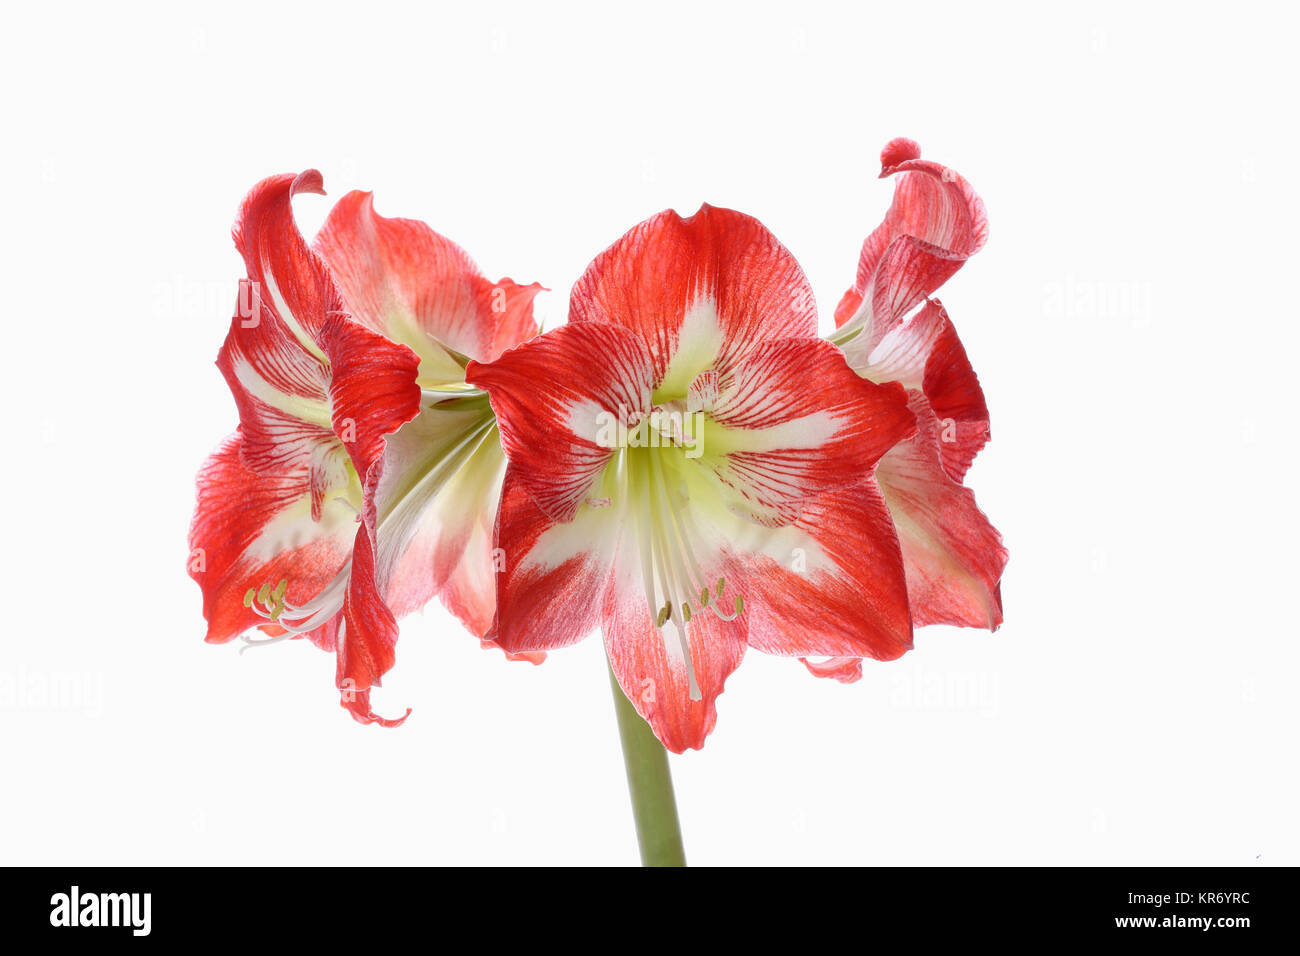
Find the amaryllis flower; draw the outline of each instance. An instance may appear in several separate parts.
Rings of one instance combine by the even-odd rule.
[[[465,364],[470,360],[488,361],[537,333],[532,301],[543,286],[486,280],[465,251],[420,221],[381,217],[374,212],[371,194],[353,191],[336,203],[314,244],[329,267],[351,317],[419,355],[418,382],[422,390],[422,415],[388,439],[384,471],[376,494],[384,519],[378,554],[380,578],[388,584],[391,610],[399,616],[422,607],[435,593],[475,636],[485,637],[495,614],[495,560],[492,537],[506,462],[488,397],[465,383]]]
[[[570,645],[601,625],[611,666],[624,692],[669,750],[699,748],[716,721],[715,700],[748,646],[771,654],[896,658],[912,645],[905,580],[893,526],[871,471],[884,453],[915,430],[903,387],[874,384],[851,371],[839,350],[817,338],[813,295],[796,261],[759,222],[740,213],[706,206],[688,220],[666,211],[635,228],[594,261],[572,292],[569,323],[504,353],[495,363],[469,363],[468,380],[490,394],[509,461],[496,533],[505,564],[497,579],[497,617],[491,637],[509,652],[538,651]]]
[[[199,472],[197,509],[191,530],[192,574],[203,590],[208,642],[226,642],[257,626],[273,640],[301,636],[337,654],[337,683],[344,705],[358,721],[395,725],[370,710],[370,690],[394,664],[398,617],[441,592],[455,611],[482,635],[493,600],[489,584],[476,588],[458,582],[451,567],[474,541],[475,521],[442,522],[448,488],[473,488],[485,472],[483,446],[501,458],[485,400],[455,382],[463,354],[494,355],[496,337],[530,333],[531,293],[506,284],[504,309],[493,309],[491,297],[457,295],[486,284],[460,250],[428,231],[428,243],[401,262],[385,262],[373,236],[388,226],[371,212],[368,197],[353,193],[335,211],[321,244],[339,265],[338,280],[297,231],[290,203],[296,192],[323,192],[320,175],[313,171],[268,178],[253,189],[242,205],[233,235],[249,273],[217,363],[234,393],[241,425]],[[390,337],[407,290],[445,290],[441,298],[424,299],[411,329]]]
[[[940,301],[927,298],[987,241],[987,221],[983,203],[965,180],[946,167],[920,159],[920,148],[911,140],[895,139],[882,152],[882,176],[897,176],[896,195],[883,223],[864,241],[855,282],[835,310],[839,329],[830,339],[840,344],[850,365],[868,380],[905,386],[919,427],[915,436],[887,452],[875,472],[897,530],[905,564],[913,623],[997,628],[1003,620],[999,581],[1008,556],[1000,537],[962,483],[972,460],[989,438],[989,416],[983,392],[953,325]],[[861,675],[860,662],[833,660],[809,665],[813,672],[849,681]]]

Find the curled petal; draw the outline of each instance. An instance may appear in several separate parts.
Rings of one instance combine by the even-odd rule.
[[[460,380],[463,371],[455,353],[481,361],[490,361],[503,351],[536,334],[531,301],[542,288],[539,284],[524,286],[507,279],[494,283],[485,278],[465,251],[418,220],[380,217],[374,210],[372,193],[353,191],[337,202],[317,237],[316,248],[329,265],[352,317],[396,342],[409,346],[421,357],[421,380],[428,384]]]
[[[960,483],[974,457],[987,441],[990,433],[988,408],[978,379],[948,315],[938,300],[930,300],[924,307],[885,334],[868,353],[856,348],[859,339],[850,340],[844,347],[846,357],[859,373],[872,381],[898,383],[910,391],[921,391],[938,421],[939,454],[945,469],[954,480]]]
[[[854,284],[845,294],[835,312],[837,327],[866,327],[866,334],[878,337],[951,276],[967,258],[976,253],[987,241],[988,227],[984,205],[968,182],[949,168],[920,158],[920,149],[914,141],[900,139],[889,142],[882,153],[882,176],[897,176],[894,199],[883,223],[864,241]]]
[[[344,316],[333,315],[318,334],[331,363],[330,395],[333,427],[340,443],[346,448],[364,489],[360,526],[356,528],[349,581],[342,609],[343,622],[336,640],[338,685],[344,696],[344,705],[357,717],[356,702],[364,699],[369,721],[368,699],[354,696],[369,691],[394,664],[398,628],[376,576],[376,537],[378,526],[376,491],[382,475],[387,437],[420,412],[421,391],[416,382],[418,359],[410,349],[396,344]],[[375,719],[386,727],[396,724]]]
[[[331,362],[329,390],[332,430],[349,454],[358,475],[367,476],[384,454],[385,438],[420,413],[421,390],[417,383],[418,358],[410,348],[396,344],[342,315],[334,315],[324,324],[319,338]]]
[[[338,293],[324,265],[307,244],[295,224],[291,204],[292,197],[299,193],[324,194],[323,181],[319,171],[308,170],[300,174],[282,174],[265,179],[251,190],[241,206],[233,231],[234,241],[245,262],[248,279],[272,321],[276,321],[299,342],[302,348],[318,358],[324,358],[316,344],[316,337],[328,316],[340,308]]]
[[[863,677],[862,658],[842,657],[815,661],[805,658],[799,659],[814,676],[835,680],[847,684],[855,683]]]
[[[364,522],[357,530],[352,557],[352,572],[342,612],[343,622],[338,632],[336,682],[341,693],[343,706],[362,722],[377,722],[384,726],[394,726],[404,720],[385,721],[372,714],[369,708],[369,692],[394,665],[398,629],[395,617],[384,602],[375,584],[373,533],[368,523]]]
[[[546,660],[547,654],[543,651],[535,651],[515,653],[506,652],[497,644],[493,641],[484,639],[480,643],[483,650],[501,650],[508,661],[515,662],[524,662],[539,665]]]
[[[235,242],[245,261],[248,278],[241,282],[234,316],[217,362],[231,389],[240,413],[243,462],[252,470],[266,474],[300,470],[310,476],[314,517],[319,517],[325,500],[347,484],[346,457],[331,433],[329,399],[329,361],[317,340],[324,325],[339,307],[338,295],[322,262],[309,250],[293,219],[291,200],[296,192],[322,192],[319,174],[311,170],[297,176],[288,174],[272,177],[256,185],[243,202],[234,229]]]
[[[989,411],[977,376],[957,335],[955,327],[944,312],[945,322],[927,358],[922,383],[922,390],[938,422],[939,456],[944,469],[954,481],[961,482],[974,458],[990,437]],[[941,310],[938,300],[933,303]]]
[[[373,712],[370,701],[370,690],[355,690],[345,686],[342,690],[341,697],[341,706],[348,711],[357,722],[365,725],[374,724],[387,728],[394,728],[403,724],[412,711],[409,707],[400,718],[385,718]]]

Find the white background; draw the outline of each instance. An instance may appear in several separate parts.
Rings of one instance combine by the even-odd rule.
[[[319,167],[331,196],[373,188],[380,213],[423,219],[470,250],[490,276],[545,283],[538,310],[550,326],[564,320],[568,289],[592,256],[638,221],[668,206],[689,215],[703,200],[757,214],[801,259],[828,318],[893,190],[876,178],[880,146],[903,134],[970,179],[990,210],[991,242],[941,292],[985,386],[995,435],[967,479],[1012,552],[1003,587],[1007,624],[996,634],[940,628],[918,632],[915,651],[848,686],[812,679],[799,664],[752,653],[729,683],[707,748],[673,760],[689,858],[695,863],[1300,864],[1296,754],[1296,308],[1291,293],[1297,250],[1294,12],[1286,5],[1080,4],[1069,14],[1034,4],[708,4],[326,6],[217,3],[205,15],[139,4],[8,10],[1,40],[4,450],[3,622],[0,627],[0,862],[60,864],[409,863],[633,863],[636,852],[601,648],[594,638],[534,669],[482,651],[438,606],[404,623],[397,666],[374,699],[380,712],[415,711],[400,731],[355,725],[337,705],[331,657],[301,643],[248,652],[204,645],[199,591],[184,573],[195,469],[237,419],[214,363],[243,272],[228,231],[245,190],[267,174]],[[310,236],[333,201],[308,195],[296,207]]]

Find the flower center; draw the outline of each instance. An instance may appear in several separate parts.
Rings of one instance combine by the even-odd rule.
[[[656,448],[627,448],[621,453],[619,462],[628,502],[635,502],[636,529],[646,602],[658,630],[673,629],[687,670],[691,700],[701,699],[690,647],[688,626],[694,616],[708,611],[723,621],[734,620],[743,610],[743,596],[728,589],[726,579],[705,574],[698,556],[710,551],[692,515],[686,477],[686,452],[680,445]]]

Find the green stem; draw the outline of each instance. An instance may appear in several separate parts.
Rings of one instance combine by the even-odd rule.
[[[610,676],[642,864],[646,866],[682,866],[686,864],[670,771],[666,751],[649,726],[639,715],[620,687],[611,669]]]

